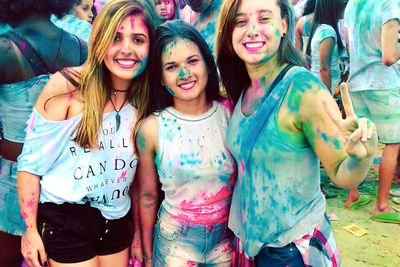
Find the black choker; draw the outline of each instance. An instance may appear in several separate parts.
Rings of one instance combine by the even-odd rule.
[[[114,87],[113,92],[113,94],[116,95],[118,91],[119,92],[128,92],[129,90],[130,89],[126,90],[122,90],[116,89]]]

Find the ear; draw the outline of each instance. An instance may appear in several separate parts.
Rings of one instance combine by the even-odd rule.
[[[282,17],[282,28],[281,37],[282,37],[287,34],[288,30],[288,19],[286,15],[283,19]]]
[[[161,78],[161,85],[164,86],[165,86],[165,84],[163,80]]]

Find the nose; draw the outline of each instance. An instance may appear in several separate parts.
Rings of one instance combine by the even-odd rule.
[[[257,22],[254,22],[250,23],[248,28],[247,31],[247,36],[251,38],[258,37],[259,35],[260,27],[259,29],[259,24]]]
[[[166,10],[166,4],[163,2],[161,5],[161,10]]]
[[[128,38],[125,38],[122,43],[121,52],[122,54],[126,56],[126,55],[130,55],[132,52],[132,43],[133,41]]]
[[[181,79],[188,79],[186,78],[190,77],[190,70],[185,66],[183,66],[180,70],[179,74],[178,72],[178,77]]]

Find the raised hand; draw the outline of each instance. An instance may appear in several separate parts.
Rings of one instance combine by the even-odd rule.
[[[375,124],[367,118],[362,118],[355,115],[347,84],[343,82],[340,86],[340,90],[342,98],[343,107],[346,115],[346,119],[343,119],[334,111],[325,106],[326,111],[332,120],[340,130],[345,141],[345,149],[349,156],[357,159],[361,159],[373,155],[377,147],[377,136]]]

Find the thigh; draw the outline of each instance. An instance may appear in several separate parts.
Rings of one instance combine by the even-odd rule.
[[[304,267],[304,264],[301,253],[300,253],[295,244],[292,243],[282,248],[275,248],[267,247],[262,249],[255,259],[256,261],[256,266],[261,267],[283,267],[287,266],[296,267]]]
[[[97,256],[98,260],[98,267],[112,267],[116,266],[120,267],[124,267],[128,266],[129,254],[128,248],[125,249],[125,250],[112,254],[100,256]]]
[[[98,267],[98,261],[97,257],[92,258],[92,259],[77,263],[61,263],[57,262],[52,259],[49,259],[49,266],[52,267]]]

